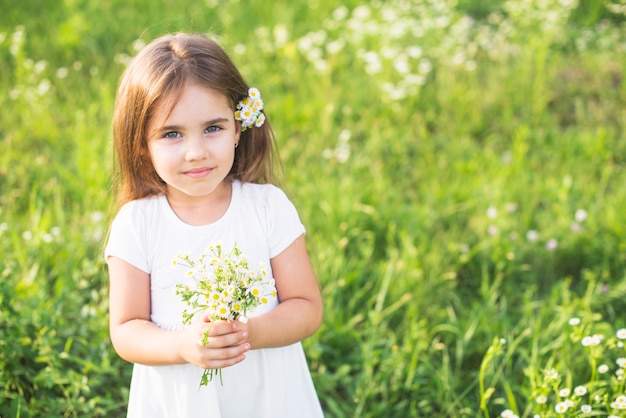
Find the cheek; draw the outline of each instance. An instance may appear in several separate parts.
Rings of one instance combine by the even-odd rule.
[[[231,148],[229,150],[228,157],[231,163],[231,167],[233,163],[234,164],[235,157],[236,151],[234,144],[233,144]]]
[[[162,172],[171,168],[174,164],[176,160],[175,153],[171,150],[167,150],[160,147],[150,147],[149,152],[151,161],[154,168],[157,173],[162,174]]]
[[[228,141],[224,141],[224,143],[219,145],[219,150],[215,150],[218,152],[222,159],[234,159],[235,151],[235,142]]]

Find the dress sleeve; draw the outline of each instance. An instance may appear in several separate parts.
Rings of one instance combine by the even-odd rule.
[[[300,219],[298,212],[293,204],[282,190],[276,187],[272,187],[268,190],[267,199],[267,213],[268,241],[270,253],[270,258],[277,256],[296,240],[300,236],[305,233],[305,228]]]
[[[112,256],[123,260],[145,272],[150,273],[147,259],[147,255],[145,235],[145,220],[143,215],[132,202],[119,210],[111,225],[110,232],[104,254],[105,260]]]

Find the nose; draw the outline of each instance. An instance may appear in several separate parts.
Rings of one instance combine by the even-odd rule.
[[[202,136],[187,137],[187,144],[185,156],[187,161],[195,161],[205,159],[209,155],[206,142]]]

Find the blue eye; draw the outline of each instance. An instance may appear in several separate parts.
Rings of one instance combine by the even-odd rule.
[[[181,135],[180,133],[175,131],[170,131],[172,132],[166,132],[163,136],[163,138],[168,139],[175,139],[181,137]]]
[[[217,132],[222,129],[218,126],[210,126],[205,129],[206,134],[207,133],[212,133]]]

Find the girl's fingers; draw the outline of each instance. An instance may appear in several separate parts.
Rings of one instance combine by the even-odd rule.
[[[234,347],[246,342],[247,338],[247,333],[243,331],[238,331],[234,332],[230,332],[216,335],[212,333],[209,334],[208,341],[203,347],[210,348],[217,348]],[[204,341],[202,333],[200,336],[200,342]]]
[[[218,336],[233,333],[238,331],[237,322],[220,321],[216,321],[211,323],[206,323],[201,326],[204,331],[209,331],[209,336]]]
[[[234,347],[218,348],[206,348],[203,357],[201,366],[207,369],[216,369],[231,366],[245,360],[245,354],[250,348],[249,344],[245,343]]]

